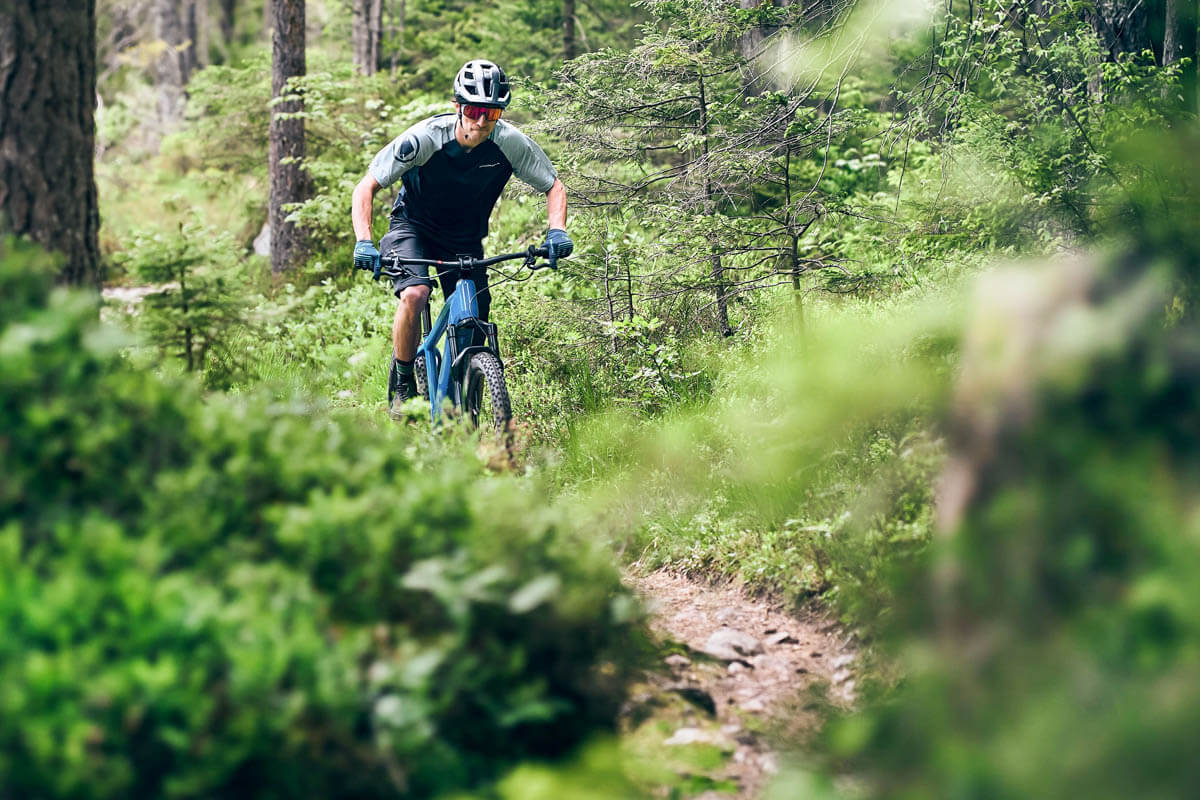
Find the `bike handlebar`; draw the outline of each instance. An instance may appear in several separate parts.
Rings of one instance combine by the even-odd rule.
[[[537,265],[536,259],[549,257],[549,250],[545,247],[530,246],[524,251],[498,255],[482,259],[463,257],[453,261],[427,259],[407,258],[391,255],[382,257],[381,263],[390,267],[381,269],[379,276],[393,278],[404,276],[395,268],[402,264],[437,267],[448,267],[460,270],[469,270],[488,267],[503,262],[520,258],[524,260],[523,266],[535,270],[547,267],[548,263]],[[441,275],[443,271],[439,269],[437,274]]]

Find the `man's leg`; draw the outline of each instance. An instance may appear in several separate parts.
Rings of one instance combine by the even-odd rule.
[[[420,334],[420,322],[421,314],[427,304],[430,293],[430,286],[416,285],[408,287],[402,291],[394,318],[393,331],[393,342],[394,348],[393,357],[403,362],[413,362]]]
[[[394,287],[398,302],[392,330],[393,352],[388,381],[388,403],[392,407],[397,401],[401,403],[417,395],[414,373],[414,360],[420,333],[420,320],[432,287],[427,268],[407,266],[403,269],[408,275],[394,279]],[[427,258],[420,237],[406,225],[396,223],[381,242],[380,249],[384,254],[410,258]]]
[[[420,318],[430,293],[430,287],[421,285],[405,287],[401,292],[393,324],[393,356],[388,385],[388,396],[389,408],[393,408],[397,402],[401,404],[418,395],[415,377],[415,365],[416,349],[420,333]]]

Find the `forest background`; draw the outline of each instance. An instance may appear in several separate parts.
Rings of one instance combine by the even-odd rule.
[[[0,275],[0,786],[10,796],[638,797],[654,789],[609,739],[632,678],[654,652],[619,570],[672,569],[835,610],[862,643],[864,688],[853,710],[828,709],[820,733],[780,744],[796,752],[769,791],[773,797],[1183,797],[1197,784],[1200,652],[1198,450],[1196,3],[1176,0],[733,3],[720,0],[575,0],[135,1],[30,4],[0,3],[0,204],[7,226],[57,253],[5,238]],[[492,57],[515,79],[510,119],[545,145],[569,191],[575,254],[554,274],[496,276],[494,309],[520,428],[515,459],[455,427],[389,421],[383,403],[392,297],[350,266],[349,194],[374,153],[411,123],[448,109],[450,79],[466,58]],[[542,241],[544,201],[514,185],[499,203],[486,248],[500,253]],[[134,308],[60,285],[150,287]]]

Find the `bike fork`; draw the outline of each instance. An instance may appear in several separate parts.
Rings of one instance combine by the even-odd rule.
[[[438,414],[437,404],[439,400],[438,396],[439,374],[438,364],[434,356],[426,352],[423,346],[428,338],[432,328],[432,317],[428,301],[422,310],[421,317],[421,335],[416,357],[422,360],[425,367],[425,392],[430,404],[431,420],[436,421]]]

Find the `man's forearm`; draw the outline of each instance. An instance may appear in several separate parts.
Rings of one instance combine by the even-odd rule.
[[[561,229],[565,230],[566,226],[567,199],[564,185],[557,178],[547,194],[548,227]]]
[[[352,198],[352,222],[355,234],[357,240],[372,240],[372,231],[373,199],[380,186],[369,175],[356,186]]]

